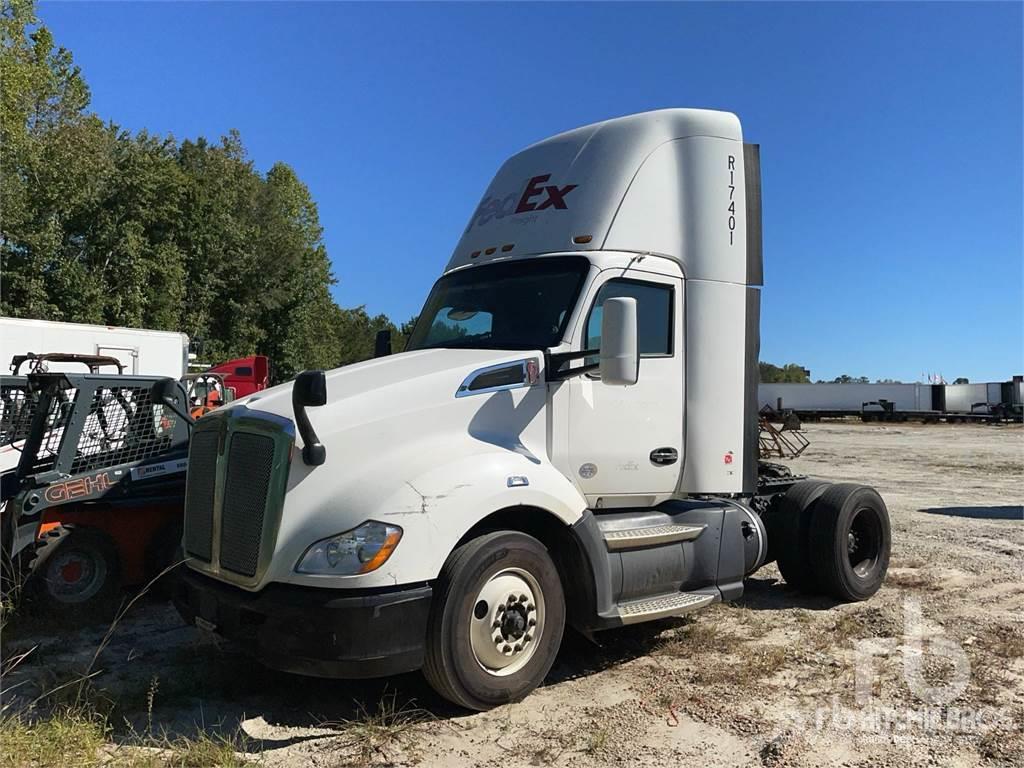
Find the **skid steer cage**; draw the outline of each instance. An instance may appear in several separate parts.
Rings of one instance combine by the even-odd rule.
[[[28,382],[26,376],[0,376],[0,448],[14,444],[15,449],[27,437],[38,400],[33,394],[28,392]]]
[[[33,398],[33,412],[22,446],[22,454],[18,468],[19,484],[33,486],[46,484],[58,477],[68,477],[106,468],[133,465],[163,455],[187,450],[191,421],[183,410],[187,402],[184,391],[179,384],[173,389],[178,405],[160,397],[166,393],[156,386],[166,380],[153,377],[58,373],[29,373],[25,398]]]

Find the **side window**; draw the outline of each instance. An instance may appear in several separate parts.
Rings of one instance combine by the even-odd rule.
[[[629,297],[636,299],[638,318],[638,346],[641,357],[673,355],[672,312],[673,291],[671,286],[618,279],[605,283],[600,289],[587,321],[585,344],[587,349],[599,349],[601,342],[602,305],[607,298]],[[586,361],[596,363],[596,359]]]

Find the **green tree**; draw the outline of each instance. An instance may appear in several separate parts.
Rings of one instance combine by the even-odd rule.
[[[89,90],[69,51],[57,46],[29,0],[4,0],[0,17],[0,211],[0,311],[11,316],[180,330],[204,342],[203,359],[210,362],[259,353],[270,355],[277,379],[289,378],[304,368],[328,368],[372,357],[376,331],[392,330],[396,352],[404,348],[409,329],[400,332],[385,315],[369,316],[363,307],[343,310],[332,299],[329,288],[336,282],[324,243],[317,207],[306,187],[288,165],[277,162],[264,177],[252,165],[238,132],[232,131],[215,143],[202,138],[181,141],[144,132],[133,134],[88,112]]]
[[[765,362],[759,362],[760,382],[765,383],[810,383],[810,374],[809,370],[795,363],[788,363],[781,367]]]

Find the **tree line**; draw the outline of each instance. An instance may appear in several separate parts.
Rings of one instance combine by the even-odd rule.
[[[391,330],[401,348],[400,330],[384,315],[370,316],[363,307],[339,308],[329,289],[336,282],[324,243],[316,203],[292,168],[280,161],[262,175],[249,159],[239,134],[233,130],[215,142],[200,138],[181,140],[144,131],[134,133],[89,112],[90,92],[80,68],[36,16],[33,0],[3,0],[0,32],[0,313],[9,316],[182,331],[203,343],[203,358],[212,362],[260,352],[272,358],[276,379],[285,380],[304,368],[331,368],[371,357],[375,335],[381,329]]]

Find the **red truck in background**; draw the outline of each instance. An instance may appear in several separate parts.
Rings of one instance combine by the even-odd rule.
[[[206,372],[220,374],[224,377],[225,386],[234,390],[235,397],[240,398],[267,388],[269,384],[269,361],[266,355],[254,355],[244,358],[235,359],[209,368]]]

